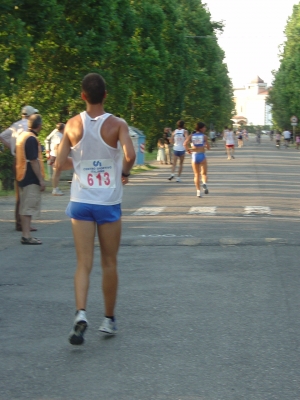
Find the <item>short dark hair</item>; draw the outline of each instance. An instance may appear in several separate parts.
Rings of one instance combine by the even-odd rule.
[[[37,129],[41,124],[42,126],[42,118],[40,114],[32,114],[28,119],[28,128],[33,129]]]
[[[177,127],[180,128],[184,128],[184,126],[185,122],[183,120],[179,120],[178,122],[177,120]]]
[[[84,94],[88,103],[93,104],[98,104],[103,103],[104,98],[106,90],[106,86],[105,81],[102,76],[96,73],[89,73],[83,78],[82,85],[82,91]]]
[[[65,124],[63,123],[57,123],[56,125],[56,129],[59,131],[63,130],[65,126]]]
[[[202,122],[197,122],[196,125],[195,129],[199,131],[201,129],[207,126]]]

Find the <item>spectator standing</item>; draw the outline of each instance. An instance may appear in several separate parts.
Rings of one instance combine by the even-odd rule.
[[[166,156],[168,152],[169,154],[169,158],[167,155],[166,158],[167,162],[171,165],[173,161],[173,146],[171,142],[172,130],[171,128],[168,127],[164,128],[164,133],[163,137],[168,139],[169,144],[168,145],[168,151],[166,147],[166,141],[165,144],[165,150]]]
[[[43,159],[42,155],[41,146],[37,138],[42,126],[42,117],[38,114],[34,114],[29,117],[28,122],[28,130],[21,133],[16,140],[16,177],[20,190],[20,212],[22,228],[22,234],[21,243],[28,245],[38,245],[42,244],[41,240],[30,236],[30,227],[32,216],[38,217],[40,214],[41,200],[41,192],[45,190],[44,173]]]
[[[31,106],[28,105],[21,108],[22,119],[14,123],[0,134],[0,140],[4,146],[10,149],[11,153],[14,157],[13,172],[15,179],[15,194],[16,198],[15,213],[15,229],[22,232],[21,219],[19,211],[20,203],[20,197],[19,188],[18,184],[16,180],[16,161],[15,157],[16,139],[22,132],[26,132],[28,128],[28,118],[32,115],[39,112],[38,110]],[[36,231],[37,229],[33,227],[30,227],[30,231]]]
[[[157,150],[158,148],[157,157],[157,161],[161,162],[160,163],[160,164],[164,164],[165,160],[165,150],[164,139],[162,138],[160,138],[157,143]]]
[[[211,130],[210,133],[210,138],[212,145],[212,147],[215,146],[216,140],[216,132],[213,130]]]
[[[300,144],[300,136],[298,133],[296,136],[296,149],[299,150]]]
[[[55,128],[47,137],[45,141],[46,147],[46,152],[48,151],[49,145],[49,141],[50,143],[50,149],[48,163],[53,169],[52,180],[52,185],[53,189],[52,191],[52,195],[57,196],[61,196],[65,194],[60,190],[58,186],[60,175],[54,166],[57,155],[57,150],[63,136],[65,126],[66,125],[62,123],[58,123]]]

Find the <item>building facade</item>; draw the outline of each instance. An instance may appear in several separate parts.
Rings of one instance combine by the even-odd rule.
[[[242,121],[244,125],[272,125],[272,120],[271,107],[266,103],[269,93],[270,88],[267,87],[269,86],[258,76],[254,79],[243,88],[234,88],[234,99],[236,111],[236,115],[232,119],[236,125],[240,124]]]

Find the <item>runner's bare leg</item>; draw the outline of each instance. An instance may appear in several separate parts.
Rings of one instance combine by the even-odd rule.
[[[114,316],[114,312],[117,294],[118,283],[117,262],[117,255],[120,243],[121,235],[121,219],[118,221],[97,226],[99,241],[101,249],[102,278],[102,285],[105,307],[105,316]]]
[[[89,277],[93,266],[94,244],[96,225],[93,221],[86,221],[71,219],[72,223],[72,227],[76,251],[77,259],[77,266],[74,278],[76,309],[78,310],[82,309],[86,309],[88,291],[89,287]]]

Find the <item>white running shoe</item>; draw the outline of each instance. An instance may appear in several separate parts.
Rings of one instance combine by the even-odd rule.
[[[116,334],[117,332],[116,322],[111,320],[112,319],[108,318],[105,317],[100,327],[99,326],[99,331],[105,333],[112,335]]]
[[[197,197],[201,198],[199,197],[201,197],[201,193],[200,190],[197,190]]]
[[[180,177],[177,177],[176,180],[176,182],[181,182],[181,181]]]
[[[52,195],[57,196],[61,196],[65,194],[57,187],[56,189],[55,187],[52,191]]]
[[[73,329],[71,331],[69,335],[69,340],[70,344],[75,345],[79,345],[83,344],[84,340],[84,333],[88,326],[88,322],[86,316],[86,312],[82,310],[78,310],[75,317]]]

